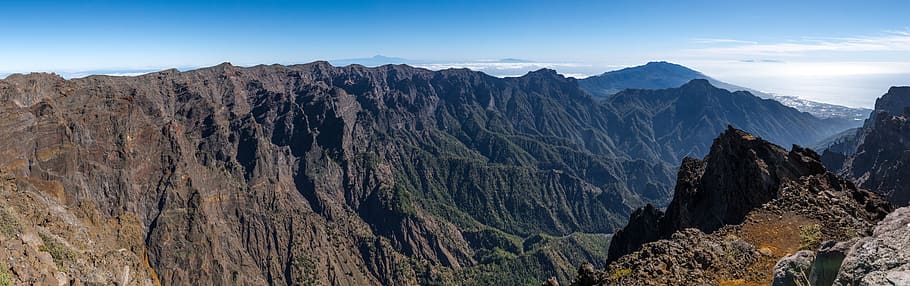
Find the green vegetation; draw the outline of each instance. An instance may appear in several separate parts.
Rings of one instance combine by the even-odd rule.
[[[315,262],[310,258],[305,256],[295,257],[297,258],[293,261],[293,265],[303,277],[302,276],[303,281],[301,281],[303,285],[314,285],[318,280],[318,271],[316,268]]]
[[[549,277],[556,277],[560,281],[569,281],[574,278],[578,266],[585,262],[595,263],[595,267],[602,268],[598,263],[605,261],[609,242],[609,235],[574,233],[564,237],[557,237],[546,235],[534,235],[524,241],[524,249],[517,253],[513,253],[500,248],[494,248],[487,256],[493,255],[497,258],[482,262],[479,266],[464,269],[457,274],[456,279],[460,285],[538,285]]]
[[[813,250],[819,247],[821,236],[821,226],[818,224],[813,224],[800,227],[800,250]]]
[[[77,256],[75,252],[63,244],[57,241],[53,238],[43,233],[39,233],[39,237],[43,240],[44,244],[38,250],[43,251],[49,253],[52,257],[55,263],[61,271],[66,272],[65,262],[73,262]]]
[[[7,237],[15,237],[16,233],[18,233],[19,227],[20,227],[17,221],[5,207],[0,207],[0,235],[3,235]]]
[[[8,267],[4,262],[0,262],[0,286],[12,286],[13,284],[13,280],[12,275],[9,271]]]
[[[617,279],[623,277],[632,273],[632,271],[631,269],[621,268],[623,269],[618,269],[612,273],[612,279]]]

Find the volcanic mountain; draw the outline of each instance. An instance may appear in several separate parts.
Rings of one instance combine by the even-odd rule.
[[[515,78],[498,78],[464,69],[433,71],[400,65],[334,67],[323,61],[303,65],[238,67],[227,64],[185,72],[169,70],[133,77],[94,76],[68,80],[49,74],[11,75],[0,82],[0,196],[5,202],[0,209],[0,261],[20,261],[0,266],[14,275],[14,283],[64,283],[137,285],[172,284],[304,284],[401,285],[452,282],[462,284],[528,284],[553,275],[567,281],[582,261],[605,261],[608,237],[626,221],[635,206],[668,203],[680,156],[703,156],[712,139],[730,123],[783,144],[808,142],[837,132],[815,117],[744,92],[731,93],[697,80],[675,89],[625,91],[604,102],[593,99],[575,80],[545,69]]]
[[[862,108],[854,108],[805,100],[794,96],[784,96],[765,93],[756,90],[734,85],[717,80],[704,74],[681,65],[665,62],[650,62],[644,65],[617,70],[586,78],[579,81],[580,86],[598,99],[605,99],[625,89],[661,89],[678,87],[694,79],[704,79],[710,82],[714,86],[732,91],[747,91],[759,97],[767,99],[773,99],[785,105],[821,118],[839,121],[845,127],[841,129],[859,126],[862,120],[867,117],[871,110]]]

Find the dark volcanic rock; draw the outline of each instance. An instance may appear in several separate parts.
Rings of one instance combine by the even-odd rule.
[[[759,254],[753,246],[738,239],[708,235],[696,229],[685,229],[673,234],[670,238],[644,244],[641,249],[614,262],[605,270],[582,274],[571,284],[580,286],[589,285],[709,285],[716,284],[715,278],[719,272],[735,276],[741,276],[748,272],[748,266],[756,261]]]
[[[906,206],[910,201],[910,87],[892,87],[888,92],[876,101],[876,110],[863,127],[855,136],[858,140],[855,152],[849,153],[838,152],[837,145],[825,151],[827,168],[836,169],[843,176],[850,178],[860,186],[881,194],[894,204],[900,206]]]
[[[871,192],[856,188],[854,184],[826,171],[819,161],[819,156],[810,150],[795,146],[789,151],[736,129],[730,128],[716,139],[711,152],[704,160],[686,159],[680,170],[674,199],[665,214],[649,205],[635,211],[628,225],[616,234],[608,252],[611,261],[606,269],[582,274],[571,285],[703,285],[729,283],[771,283],[775,275],[770,271],[778,259],[802,249],[813,247],[820,241],[843,240],[870,234],[873,226],[893,209],[890,205]],[[800,259],[800,270],[781,262],[777,282],[794,283],[795,272],[802,278],[830,279],[830,269],[811,274],[812,259]],[[833,247],[820,255],[828,260],[836,260]],[[806,257],[815,256],[813,251],[800,254]]]
[[[895,86],[890,88],[888,92],[876,101],[874,109],[875,113],[881,112],[885,112],[892,115],[897,115],[902,114],[907,107],[910,107],[910,87],[899,87]]]
[[[669,237],[676,231],[687,228],[696,228],[708,233],[728,224],[737,224],[743,221],[747,213],[778,197],[778,192],[783,183],[805,176],[823,174],[825,170],[818,157],[813,151],[796,146],[789,152],[768,142],[739,130],[730,127],[715,140],[710,153],[702,160],[688,158],[684,160],[679,172],[673,201],[662,216],[658,210],[638,210],[634,213],[646,213],[650,215],[633,216],[627,227],[617,233],[612,240],[608,259],[612,260],[636,250],[643,243]]]
[[[633,224],[631,223],[624,228],[615,233],[611,242],[608,252],[608,257],[614,258],[636,251],[639,247],[645,243],[655,241],[661,238],[660,221],[664,216],[663,212],[649,204],[644,207],[635,210],[630,217],[630,222],[636,222]]]

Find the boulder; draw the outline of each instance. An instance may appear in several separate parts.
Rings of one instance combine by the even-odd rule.
[[[851,247],[855,244],[858,239],[853,239],[845,242],[828,241],[824,242],[818,250],[809,275],[809,280],[812,285],[832,285],[841,266],[843,261]]]
[[[852,246],[841,267],[836,277],[835,285],[910,285],[910,206],[895,210],[876,226],[872,236],[860,239]]]
[[[809,274],[815,258],[815,253],[807,250],[803,250],[791,255],[783,258],[774,266],[774,277],[772,285],[777,286],[793,286],[809,284]]]

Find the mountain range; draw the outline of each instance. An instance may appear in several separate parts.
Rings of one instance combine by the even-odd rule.
[[[465,69],[429,70],[400,65],[335,67],[324,61],[300,65],[237,67],[229,64],[189,71],[167,70],[134,77],[94,76],[68,80],[49,74],[11,75],[0,81],[0,195],[8,203],[0,209],[0,244],[13,246],[0,251],[0,258],[24,262],[9,266],[18,284],[62,283],[141,285],[169,284],[370,285],[456,284],[467,285],[519,285],[539,282],[551,275],[568,282],[583,261],[604,268],[611,234],[622,227],[637,206],[650,204],[662,207],[670,202],[680,159],[707,155],[714,138],[732,125],[782,145],[814,143],[844,130],[838,121],[822,119],[744,91],[730,92],[698,78],[669,89],[629,89],[599,100],[583,89],[582,82],[543,68],[520,77],[500,78]]]
[[[588,264],[582,265],[571,285],[665,285],[669,284],[768,285],[903,285],[910,280],[910,250],[906,247],[910,209],[906,207],[892,211],[894,206],[907,206],[910,195],[905,179],[908,175],[907,138],[910,113],[910,87],[893,87],[876,101],[876,108],[863,127],[842,132],[838,139],[830,140],[823,154],[795,145],[789,151],[753,135],[730,127],[714,141],[709,154],[702,159],[684,158],[679,170],[673,199],[665,210],[648,204],[633,212],[627,225],[613,235],[608,252],[608,266],[601,271]]]
[[[579,81],[580,86],[596,98],[605,99],[625,89],[656,89],[675,88],[694,79],[706,79],[714,86],[732,91],[747,91],[759,97],[778,101],[785,105],[824,119],[837,119],[844,120],[858,126],[870,114],[871,110],[863,108],[854,108],[805,100],[795,96],[776,95],[734,85],[717,80],[702,73],[680,65],[666,62],[649,62],[648,64],[607,72],[599,75],[588,77]]]

